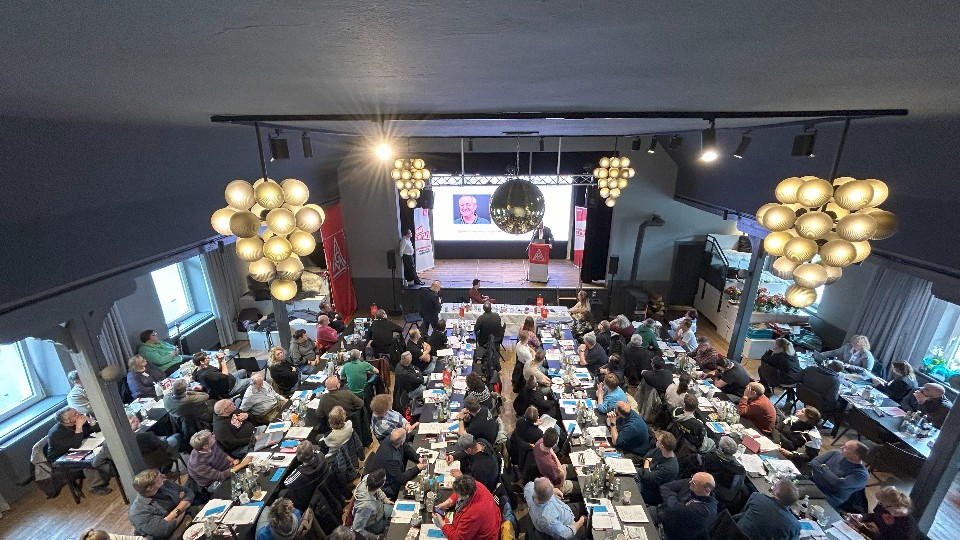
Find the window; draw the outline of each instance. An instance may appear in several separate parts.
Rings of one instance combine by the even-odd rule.
[[[933,302],[942,304],[942,315],[935,324],[936,328],[927,348],[923,351],[923,358],[919,369],[936,379],[946,381],[952,376],[960,373],[960,306],[935,298]]]
[[[35,403],[44,397],[45,393],[36,374],[33,369],[32,362],[28,361],[24,341],[0,345],[0,371],[4,376],[0,378],[0,421],[4,420],[23,409]]]
[[[191,316],[196,312],[182,263],[177,263],[150,273],[161,305],[166,325],[171,326]]]

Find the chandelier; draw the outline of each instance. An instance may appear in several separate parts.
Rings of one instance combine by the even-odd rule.
[[[615,206],[616,200],[621,195],[621,190],[627,187],[629,179],[634,177],[636,171],[630,167],[631,160],[627,157],[612,156],[614,157],[604,157],[599,160],[599,167],[594,169],[593,175],[597,180],[600,196],[605,199],[605,204],[609,207]]]
[[[419,158],[411,159],[397,159],[394,164],[394,168],[391,172],[391,178],[395,180],[395,184],[401,198],[405,200],[408,208],[415,208],[417,205],[417,200],[431,175],[430,171],[426,169],[424,160]]]
[[[261,178],[253,184],[241,179],[230,181],[225,190],[225,198],[228,206],[213,213],[210,224],[217,233],[237,236],[236,251],[238,258],[249,263],[248,270],[251,277],[259,282],[270,283],[271,296],[283,302],[292,299],[298,291],[296,283],[304,269],[300,257],[310,255],[317,245],[313,235],[324,221],[324,211],[317,204],[307,204],[310,189],[301,181],[290,177],[279,184],[273,180]]]
[[[900,222],[895,214],[878,208],[889,196],[888,186],[880,180],[839,177],[832,182],[813,176],[786,178],[777,185],[775,192],[778,203],[769,203],[758,208],[756,220],[770,231],[763,243],[766,253],[778,257],[773,264],[773,273],[783,279],[791,279],[795,282],[787,290],[785,295],[788,303],[797,308],[807,307],[817,300],[816,288],[836,282],[842,276],[842,268],[865,260],[871,252],[870,240],[883,240],[896,234]]]

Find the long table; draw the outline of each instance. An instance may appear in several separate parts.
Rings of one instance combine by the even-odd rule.
[[[517,335],[525,320],[529,316],[541,321],[541,308],[536,306],[503,304],[492,304],[493,312],[498,313],[502,321],[506,326],[506,335]],[[451,319],[476,320],[483,312],[483,304],[444,303],[441,307],[440,319]],[[569,309],[563,306],[543,306],[547,311],[546,321],[567,321],[571,319]],[[459,311],[460,307],[466,305],[464,314],[461,318]]]

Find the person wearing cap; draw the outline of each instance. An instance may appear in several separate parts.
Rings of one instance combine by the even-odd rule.
[[[790,509],[799,500],[799,492],[796,486],[788,479],[780,479],[772,488],[772,497],[756,491],[751,494],[741,512],[733,517],[742,533],[752,540],[795,540],[799,538],[801,529],[800,522]]]
[[[382,489],[389,499],[395,500],[405,484],[414,478],[427,467],[426,460],[420,457],[406,441],[408,433],[402,427],[392,430],[388,441],[382,442],[376,452],[370,455],[366,460],[364,466],[364,475],[381,468],[386,471],[386,480]],[[408,469],[404,468],[408,460],[416,462],[415,466]]]
[[[455,514],[451,523],[443,516],[433,514],[434,524],[441,529],[444,537],[449,540],[500,540],[501,511],[489,490],[481,483],[468,475],[462,475],[453,480],[453,494],[445,501],[436,506],[444,512],[453,510]]]
[[[492,493],[496,492],[500,483],[500,471],[501,465],[499,457],[491,443],[483,438],[476,438],[467,432],[459,437],[455,446],[455,452],[446,456],[446,461],[448,465],[456,461],[460,461],[460,469],[453,469],[450,474],[456,478],[462,474],[468,474],[481,483]]]

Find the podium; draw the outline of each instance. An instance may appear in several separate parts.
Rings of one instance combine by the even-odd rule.
[[[550,248],[549,244],[535,243],[531,243],[528,248],[528,281],[547,283],[548,279],[548,269]]]

